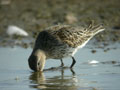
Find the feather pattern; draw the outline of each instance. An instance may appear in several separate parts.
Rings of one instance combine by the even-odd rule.
[[[73,56],[79,48],[82,48],[93,36],[99,32],[104,30],[105,29],[101,26],[103,25],[92,26],[91,24],[90,26],[86,28],[78,27],[74,27],[67,25],[56,25],[51,27],[50,27],[43,31],[39,33],[39,34],[36,41],[35,47],[36,49],[40,49],[46,52],[47,57],[49,58],[53,58],[58,59],[69,56]]]
[[[56,38],[67,44],[71,47],[75,48],[81,45],[89,39],[93,37],[93,36],[99,32],[104,30],[104,28],[100,25],[94,26],[90,25],[90,26],[86,28],[78,27],[74,27],[67,25],[63,25],[59,26],[61,25],[57,25],[52,27],[45,31],[47,31],[48,32]]]

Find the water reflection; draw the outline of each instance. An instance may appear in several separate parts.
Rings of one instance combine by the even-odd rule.
[[[64,75],[64,70],[66,69],[64,68],[63,68],[58,71],[62,74],[58,74],[54,76],[51,76],[47,78],[45,77],[44,73],[48,72],[53,72],[51,71],[46,71],[43,73],[41,72],[35,72],[31,73],[31,74],[29,78],[31,82],[30,81],[31,85],[30,86],[31,88],[35,88],[39,90],[39,89],[52,90],[64,90],[62,89],[67,90],[77,90],[78,88],[78,84],[77,86],[78,81],[76,77],[75,73],[72,69],[71,71],[71,75],[67,76],[69,75]]]
[[[46,88],[46,84],[45,86],[46,82],[45,78],[44,73],[40,72],[33,72],[29,78],[30,79],[30,83],[33,85],[30,85],[30,87],[35,88]]]

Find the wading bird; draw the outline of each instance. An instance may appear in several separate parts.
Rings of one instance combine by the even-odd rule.
[[[43,71],[45,63],[47,59],[60,59],[61,61],[61,63],[62,67],[64,65],[62,59],[66,57],[72,57],[73,62],[72,63],[70,67],[71,69],[75,65],[76,61],[74,58],[74,55],[77,51],[79,49],[86,45],[87,42],[95,35],[100,32],[104,30],[103,26],[101,25],[96,25],[90,24],[89,26],[85,28],[79,27],[75,27],[68,25],[56,25],[48,28],[39,33],[38,37],[37,38],[32,52],[28,60],[29,66],[32,70],[37,71]]]

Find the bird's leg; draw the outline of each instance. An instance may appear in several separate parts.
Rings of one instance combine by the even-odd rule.
[[[61,67],[65,66],[64,65],[63,61],[64,60],[60,59],[61,63]]]
[[[74,68],[70,68],[71,71],[74,76],[75,74],[75,73],[73,69]]]
[[[73,56],[72,55],[72,60],[73,60],[71,65],[70,68],[74,68],[72,67],[74,66],[76,62]]]

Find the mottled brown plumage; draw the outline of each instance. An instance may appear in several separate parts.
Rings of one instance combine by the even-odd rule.
[[[100,29],[105,29],[101,26],[103,25],[93,26],[91,26],[90,24],[90,26],[86,28],[78,27],[74,27],[67,25],[55,25],[57,26],[53,26],[45,30],[46,31],[53,36],[59,40],[67,44],[71,47],[75,48],[81,45],[87,40],[92,37],[98,32],[99,32]]]
[[[71,56],[73,60],[73,62],[71,66],[71,68],[74,66],[75,62],[74,55],[78,49],[83,47],[94,35],[104,30],[105,29],[101,26],[103,25],[95,25],[97,26],[90,25],[90,26],[86,28],[78,27],[74,27],[67,25],[57,25],[50,27],[46,29],[41,32],[40,33],[37,38],[35,44],[33,51],[29,59],[29,62],[30,68],[36,71],[42,71],[43,67],[42,68],[41,70],[41,65],[40,66],[36,64],[35,67],[30,63],[33,63],[33,59],[30,58],[35,57],[41,57],[41,55],[45,56],[47,60],[48,59],[50,58],[55,59],[62,59],[62,58]],[[36,63],[38,62],[41,63],[46,60],[37,60]],[[40,67],[40,68],[36,67],[36,65]],[[36,53],[37,51],[37,55]],[[42,55],[41,53],[42,51]],[[39,51],[41,52],[38,52]],[[38,54],[39,53],[41,54]]]

